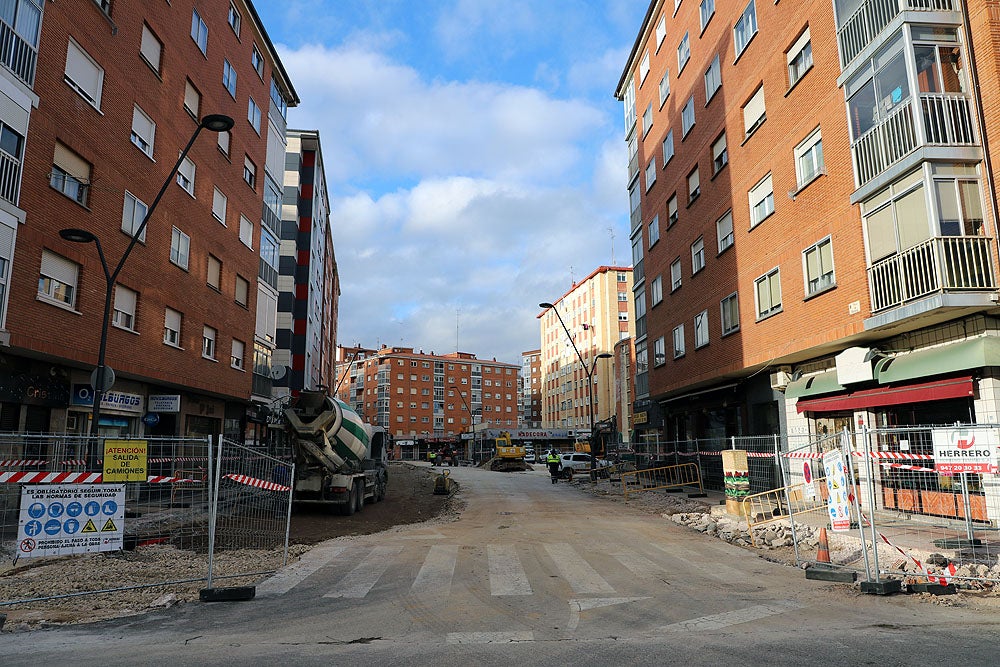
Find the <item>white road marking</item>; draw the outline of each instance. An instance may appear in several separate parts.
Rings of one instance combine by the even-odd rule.
[[[445,597],[449,595],[457,559],[458,551],[458,545],[434,545],[430,549],[426,558],[412,585],[411,590],[414,594],[426,596],[431,595]]]
[[[546,550],[562,576],[570,585],[577,594],[612,594],[616,592],[569,544],[563,543],[545,545]]]
[[[717,630],[731,626],[758,620],[802,608],[802,605],[792,601],[777,601],[728,612],[687,620],[661,627],[658,631],[665,632],[697,632]]]
[[[383,546],[374,548],[367,557],[363,560],[340,581],[335,589],[325,594],[323,598],[363,598],[379,580],[390,564],[390,558],[397,555],[402,551],[402,547],[391,547]]]
[[[665,572],[664,568],[644,556],[633,551],[622,551],[611,554],[616,559],[631,572],[638,577],[649,578]]]
[[[303,555],[300,561],[279,571],[256,587],[256,597],[263,597],[280,595],[286,593],[314,573],[334,559],[347,548],[343,546],[333,546],[331,547],[317,547]]]
[[[573,632],[578,627],[582,611],[601,607],[610,606],[641,600],[650,599],[646,597],[597,598],[573,599],[569,600],[570,610],[570,618],[567,629]]]
[[[690,556],[682,558],[684,566],[692,569],[704,575],[725,583],[747,583],[750,577],[749,573],[721,563],[717,560],[707,559],[712,565],[701,565],[698,558]],[[651,543],[654,547],[678,559],[677,547],[656,543]]]
[[[448,644],[479,644],[496,643],[527,642],[534,641],[534,636],[532,631],[515,631],[513,632],[464,632],[448,633],[446,640]]]
[[[496,596],[531,595],[532,590],[526,574],[521,564],[513,545],[507,545],[489,544],[487,549],[491,595]]]

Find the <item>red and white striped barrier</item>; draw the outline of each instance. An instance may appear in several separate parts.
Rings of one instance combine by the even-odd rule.
[[[172,477],[168,476],[149,476],[147,479],[147,483],[196,483],[204,481],[190,478]]]
[[[223,477],[238,483],[248,485],[257,488],[270,491],[287,492],[291,487],[243,475],[232,474],[228,474]]]
[[[1,472],[0,477],[0,483],[41,484],[86,484],[102,482],[102,473],[84,472]]]
[[[11,459],[13,460],[0,460],[0,467],[23,467],[41,465],[45,464],[46,460],[27,460],[25,459],[17,460]]]
[[[919,472],[938,472],[934,469],[915,465],[892,463],[880,463],[881,467],[886,468],[907,470]]]
[[[886,451],[871,451],[869,457],[874,459],[903,460],[934,460],[933,455],[925,454],[916,454]],[[782,454],[782,457],[794,459],[819,459],[823,458],[824,454],[815,452],[789,452]],[[858,451],[850,453],[856,457],[864,457],[866,453]]]

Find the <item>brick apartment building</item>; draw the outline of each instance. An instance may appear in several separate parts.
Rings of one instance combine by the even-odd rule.
[[[383,427],[397,439],[406,439],[411,442],[455,442],[462,433],[472,431],[474,425],[509,430],[518,427],[518,366],[493,360],[479,360],[473,354],[460,352],[438,355],[411,348],[384,346],[376,350],[357,347],[337,347],[338,374],[337,397],[352,407],[369,422]]]
[[[631,336],[634,320],[632,293],[633,270],[629,267],[601,266],[596,269],[540,313],[542,420],[542,428],[568,428],[581,435],[589,433],[591,425],[591,397],[594,405],[593,423],[609,420],[614,413],[614,376],[612,360],[597,357],[602,354],[611,356],[618,341]],[[593,385],[588,388],[588,374],[592,374]]]
[[[0,16],[5,31],[20,25],[21,12],[38,11],[37,68],[19,87],[35,106],[24,148],[19,204],[24,220],[17,226],[3,333],[0,409],[0,430],[88,432],[92,398],[90,375],[97,361],[106,283],[95,243],[71,243],[58,235],[61,228],[79,228],[95,234],[112,271],[179,155],[205,114],[225,114],[236,120],[231,132],[202,131],[164,193],[114,286],[106,358],[117,379],[102,403],[101,435],[241,433],[250,395],[263,201],[263,170],[267,156],[271,107],[280,104],[279,116],[298,100],[251,3],[242,1],[149,3],[136,0],[48,2],[17,1],[15,17]]]
[[[829,0],[652,1],[615,94],[624,102],[635,279],[637,403],[652,407],[644,428],[673,440],[751,434],[822,434],[860,423],[872,426],[997,421],[1000,338],[997,284],[996,190],[992,158],[998,145],[1000,3],[953,0]]]

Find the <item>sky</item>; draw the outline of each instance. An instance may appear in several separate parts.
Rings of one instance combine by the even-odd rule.
[[[648,5],[639,0],[256,0],[255,6],[301,101],[287,112],[289,128],[319,130],[331,209],[331,224],[341,286],[338,345],[402,346],[439,354],[460,351],[519,365],[522,352],[540,348],[539,302],[554,302],[600,265],[629,266],[627,168],[622,105],[613,95]]]

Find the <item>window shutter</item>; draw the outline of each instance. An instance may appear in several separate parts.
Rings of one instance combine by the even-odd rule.
[[[134,315],[137,302],[137,293],[130,289],[116,284],[115,293],[114,309]]]
[[[48,251],[43,251],[42,255],[40,273],[43,275],[65,284],[76,288],[77,280],[78,266],[71,261]]]
[[[144,25],[142,32],[140,51],[144,57],[154,68],[158,73],[160,70],[160,64],[161,46],[159,42],[146,25]]]
[[[100,104],[100,95],[103,71],[90,58],[74,41],[70,40],[67,47],[67,59],[65,73],[68,78],[90,97],[95,106]]]
[[[57,142],[54,151],[53,162],[67,173],[77,179],[89,183],[90,177],[90,164],[85,161],[63,145]]]
[[[199,117],[200,105],[200,94],[188,80],[186,83],[184,103],[185,108],[197,118]]]
[[[221,283],[221,262],[216,258],[210,255],[208,258],[207,279],[208,284],[218,288]]]
[[[181,327],[181,315],[180,313],[169,308],[165,309],[165,328],[179,332]]]
[[[792,61],[810,40],[810,31],[808,26],[802,35],[789,50],[786,55],[788,64],[791,64]]]
[[[154,126],[152,122],[138,106],[134,107],[132,126],[133,130],[151,145],[153,142],[153,130]]]
[[[755,126],[757,122],[765,113],[765,106],[763,86],[760,86],[744,108],[744,115],[745,133],[750,133],[751,129]]]

